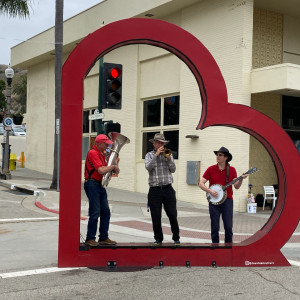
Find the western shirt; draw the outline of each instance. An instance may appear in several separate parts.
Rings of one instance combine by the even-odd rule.
[[[149,152],[148,152],[145,157],[145,166],[148,171],[149,175],[149,177],[148,182],[150,187],[162,186],[165,185],[172,184],[173,180],[172,173],[174,173],[176,169],[176,166],[173,157],[173,155],[170,156],[170,160],[169,160],[162,155],[164,154],[160,154],[157,156],[155,156],[156,151],[154,150]]]

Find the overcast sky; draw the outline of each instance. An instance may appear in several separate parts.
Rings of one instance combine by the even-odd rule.
[[[55,25],[55,0],[31,0],[32,3],[30,11],[30,19],[25,19],[17,17],[13,18],[0,14],[0,21],[1,27],[0,34],[0,64],[8,65],[10,62],[10,48],[34,36],[39,33],[52,27]],[[65,20],[101,2],[103,0],[64,0],[64,20]]]

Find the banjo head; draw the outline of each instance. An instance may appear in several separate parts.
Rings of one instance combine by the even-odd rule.
[[[215,205],[219,205],[224,202],[224,201],[226,198],[227,192],[223,190],[223,186],[218,184],[213,184],[215,185],[210,186],[210,189],[217,192],[218,194],[218,196],[217,197],[213,197],[210,193],[207,193],[207,200],[211,203]]]

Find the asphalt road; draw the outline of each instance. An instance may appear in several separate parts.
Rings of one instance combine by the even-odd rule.
[[[4,187],[0,187],[0,239],[1,243],[0,258],[0,299],[155,299],[159,298],[170,299],[300,299],[300,290],[299,286],[300,274],[300,267],[295,265],[290,267],[260,268],[240,268],[184,267],[125,268],[118,267],[112,270],[105,268],[91,268],[57,269],[58,218],[34,207],[34,197],[15,191],[11,191]],[[294,247],[290,258],[299,259],[299,253]],[[126,239],[123,234],[114,233],[113,238],[119,240]]]

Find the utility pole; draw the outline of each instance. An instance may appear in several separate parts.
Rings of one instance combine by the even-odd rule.
[[[60,140],[61,102],[61,89],[62,67],[63,45],[63,12],[64,0],[56,0],[56,4],[55,29],[55,130],[54,153],[54,162],[52,182],[50,188],[51,189],[56,189],[56,191],[59,191],[60,171]]]

